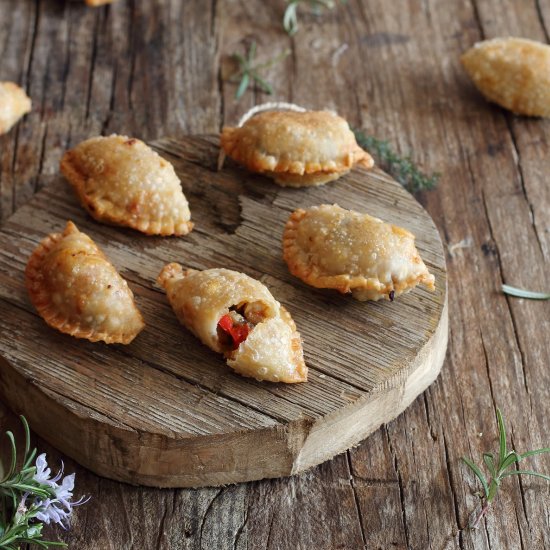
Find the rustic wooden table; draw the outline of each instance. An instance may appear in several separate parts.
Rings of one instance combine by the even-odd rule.
[[[289,47],[292,54],[266,72],[278,98],[314,108],[331,107],[347,117],[352,125],[391,142],[427,169],[443,173],[438,189],[417,196],[433,217],[449,250],[450,350],[440,378],[405,413],[354,449],[298,477],[203,490],[159,490],[138,488],[101,479],[66,459],[67,470],[77,472],[77,492],[92,495],[91,503],[77,510],[70,532],[49,532],[78,549],[228,548],[317,549],[455,548],[550,549],[550,490],[548,484],[534,478],[508,478],[486,521],[475,533],[464,528],[476,503],[476,482],[459,460],[463,453],[477,457],[496,446],[495,407],[504,409],[512,445],[520,451],[548,445],[550,389],[549,304],[508,298],[498,291],[502,282],[541,290],[549,287],[550,231],[550,187],[546,179],[550,166],[550,121],[516,117],[482,100],[458,63],[460,53],[482,38],[513,34],[547,42],[550,25],[549,1],[501,0],[353,0],[320,16],[303,15],[299,33],[290,39],[281,28],[284,1],[240,1],[122,0],[110,7],[94,9],[61,0],[0,0],[0,79],[20,82],[33,98],[34,110],[14,131],[0,138],[0,220],[5,220],[39,188],[58,177],[58,162],[65,148],[89,136],[117,132],[143,138],[217,132],[224,123],[234,123],[244,110],[269,98],[255,90],[235,103],[235,85],[225,82],[229,55],[255,38],[261,60]],[[0,404],[0,429],[17,428],[15,417]],[[37,437],[34,442],[55,461],[63,457]],[[533,457],[532,467],[549,471],[550,459]]]

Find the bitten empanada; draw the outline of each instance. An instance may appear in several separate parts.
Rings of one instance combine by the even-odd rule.
[[[0,82],[0,134],[7,133],[20,118],[31,111],[31,101],[23,89],[11,82]]]
[[[409,231],[368,215],[344,209],[336,205],[320,205],[305,210],[299,209],[292,213],[286,225],[283,236],[283,255],[291,273],[315,288],[331,288],[343,293],[352,293],[353,297],[361,301],[368,300],[391,299],[410,290],[420,283],[433,291],[434,287],[434,276],[429,273],[414,244],[415,237]]]
[[[158,277],[158,282],[166,291],[168,299],[180,322],[205,344],[215,351],[224,354],[230,367],[241,375],[263,381],[293,383],[307,381],[307,368],[304,362],[301,338],[289,313],[273,297],[267,288],[260,282],[242,273],[226,269],[212,269],[201,271],[191,269],[184,271],[179,264],[172,263],[165,266]]]
[[[550,117],[550,46],[533,40],[509,37],[511,38],[496,38],[477,43],[461,57],[462,64],[476,86],[487,99],[515,113],[524,115]]]
[[[119,274],[90,237],[80,231],[72,222],[68,222],[63,233],[50,234],[40,243],[31,256],[25,271],[26,285],[31,301],[42,318],[52,327],[78,338],[84,338],[93,342],[100,341],[127,344],[131,342],[144,327],[143,319],[134,302],[133,294],[126,282]]]
[[[355,137],[346,120],[329,111],[274,111],[261,113],[251,118],[241,127],[231,128],[226,126],[221,133],[221,146],[225,154],[251,171],[265,174],[283,186],[299,187],[320,185],[336,179],[347,173],[357,164],[370,168],[374,165],[372,157],[357,144]]]
[[[185,235],[191,231],[193,225],[190,219],[190,209],[173,166],[140,140],[116,135],[105,137],[97,137],[86,140],[65,153],[61,161],[61,170],[72,185],[86,210],[97,220],[117,225],[130,227],[150,235]]]

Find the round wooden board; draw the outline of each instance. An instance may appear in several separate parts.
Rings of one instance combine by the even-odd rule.
[[[61,175],[8,220],[0,229],[0,396],[11,408],[27,417],[34,430],[53,445],[99,475],[135,484],[168,487],[199,487],[290,475],[314,466],[355,445],[380,426],[397,416],[437,377],[445,355],[448,331],[445,258],[439,235],[430,217],[410,194],[383,172],[357,169],[335,183],[308,189],[283,189],[262,177],[251,175],[227,160],[223,171],[216,171],[218,137],[198,136],[176,140],[161,140],[150,144],[174,164],[191,207],[195,230],[185,238],[146,237],[134,231],[98,224],[86,215]],[[207,349],[178,323],[162,291],[153,283],[163,265],[171,260],[196,269],[224,267],[241,271],[261,280],[291,313],[302,336],[309,373],[309,382],[295,385],[263,383],[240,377],[226,366],[222,357]],[[281,236],[285,221],[295,207],[336,202],[343,207],[363,211],[408,228],[417,236],[417,247],[437,282],[434,294],[420,287],[393,302],[362,303],[332,291],[315,290],[290,275],[281,255]],[[72,338],[49,328],[31,307],[23,281],[24,266],[34,247],[48,233],[61,230],[69,218],[96,241],[130,284],[148,326],[129,346],[96,344]]]

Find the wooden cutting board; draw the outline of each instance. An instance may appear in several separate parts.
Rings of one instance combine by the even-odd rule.
[[[0,396],[13,410],[26,416],[34,430],[53,445],[99,475],[135,484],[169,487],[210,486],[293,474],[314,466],[355,445],[380,426],[397,416],[437,377],[446,352],[448,328],[444,250],[433,221],[411,195],[382,171],[357,169],[335,183],[308,189],[283,189],[262,177],[252,175],[227,160],[223,171],[216,171],[217,137],[203,136],[159,140],[150,144],[174,164],[191,207],[195,230],[185,238],[148,237],[134,231],[100,224],[88,217],[61,176],[11,217],[0,229]],[[163,265],[171,260],[196,269],[224,267],[241,271],[261,280],[291,313],[302,336],[309,373],[308,383],[293,385],[263,383],[240,377],[226,366],[222,357],[209,350],[179,324],[155,280]],[[290,275],[281,255],[281,234],[291,210],[323,203],[335,203],[383,218],[416,233],[419,252],[436,278],[436,290],[433,294],[420,287],[393,302],[362,303],[333,291],[312,289]],[[64,335],[46,326],[30,304],[24,284],[24,269],[29,255],[46,233],[61,231],[69,218],[94,239],[129,283],[148,326],[129,346],[92,343]]]

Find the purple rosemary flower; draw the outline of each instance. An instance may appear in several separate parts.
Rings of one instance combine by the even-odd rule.
[[[34,480],[43,485],[46,485],[52,487],[55,485],[55,481],[50,479],[51,475],[51,470],[48,466],[45,452],[36,458],[36,473],[34,476]]]
[[[36,461],[36,472],[34,479],[38,482],[51,488],[53,492],[52,498],[48,498],[44,500],[36,499],[35,505],[39,509],[35,517],[39,520],[47,524],[51,522],[59,524],[64,528],[68,527],[72,513],[74,507],[83,504],[89,500],[82,498],[76,502],[72,502],[75,479],[75,474],[73,474],[63,477],[63,463],[61,469],[55,477],[51,478],[51,470],[48,466],[45,454],[41,454]]]
[[[47,499],[43,501],[37,501],[36,505],[39,509],[35,517],[40,521],[46,524],[50,524],[52,521],[60,525],[65,529],[67,528],[72,511],[71,507],[69,505],[68,509],[64,509],[55,499]]]

